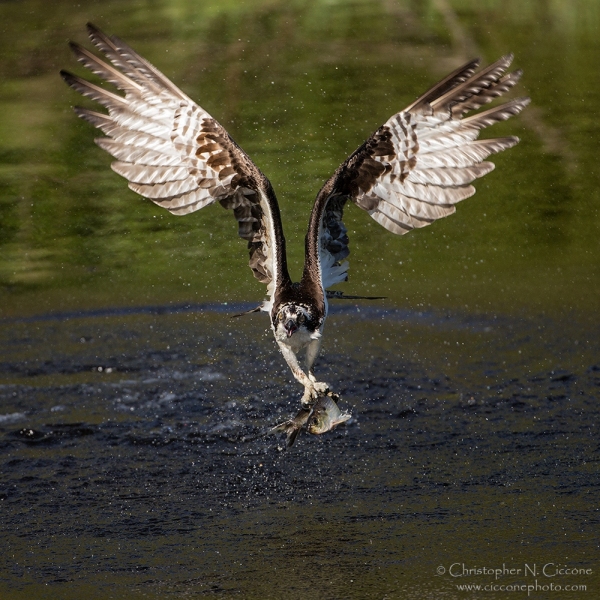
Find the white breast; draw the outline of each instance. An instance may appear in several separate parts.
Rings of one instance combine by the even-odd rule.
[[[289,338],[283,324],[279,324],[276,328],[273,329],[274,335],[277,341],[290,347],[294,353],[298,353],[301,349],[306,347],[309,343],[320,336],[320,332],[310,332],[304,327],[300,328]]]

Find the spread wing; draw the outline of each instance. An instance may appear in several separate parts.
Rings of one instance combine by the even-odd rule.
[[[94,141],[118,160],[111,165],[113,170],[127,179],[131,189],[177,215],[189,214],[217,201],[224,207],[232,210],[237,221],[239,235],[248,242],[251,268],[255,277],[268,286],[268,294],[272,296],[276,285],[289,280],[286,262],[285,243],[278,204],[269,181],[217,121],[187,96],[153,66],[117,37],[106,35],[89,23],[88,32],[92,41],[110,62],[106,62],[79,45],[71,42],[71,47],[78,60],[94,73],[124,92],[123,97],[62,70],[61,75],[69,85],[82,94],[96,101],[108,110],[108,114],[75,107],[77,115],[96,126],[107,135]]]
[[[493,170],[494,164],[485,160],[488,156],[518,144],[518,137],[477,140],[481,129],[519,113],[529,102],[529,98],[518,98],[485,111],[462,118],[466,113],[477,109],[505,93],[517,83],[522,74],[520,70],[504,75],[512,60],[512,55],[507,55],[488,67],[476,73],[478,60],[471,61],[450,74],[404,110],[394,115],[383,125],[340,166],[319,192],[311,214],[307,239],[305,278],[314,277],[318,269],[322,290],[347,279],[348,262],[342,262],[349,254],[347,230],[343,223],[343,208],[348,199],[369,213],[372,218],[394,234],[404,234],[455,212],[456,203],[474,194],[476,189],[470,183]]]

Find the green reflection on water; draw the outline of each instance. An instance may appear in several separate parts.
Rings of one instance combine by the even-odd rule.
[[[238,240],[232,215],[215,206],[183,218],[174,217],[128,190],[123,180],[109,169],[110,158],[91,142],[98,132],[72,115],[70,105],[86,103],[59,80],[61,66],[80,72],[66,46],[67,39],[85,40],[84,24],[88,19],[123,37],[218,119],[272,180],[281,204],[293,275],[299,276],[307,218],[316,192],[341,161],[377,127],[455,65],[478,54],[487,62],[510,50],[526,73],[517,93],[531,96],[534,102],[520,118],[495,126],[489,135],[519,134],[522,144],[494,159],[498,169],[477,184],[478,194],[460,206],[456,216],[400,239],[391,235],[354,207],[348,208],[346,221],[351,235],[351,280],[346,291],[385,294],[393,306],[462,306],[481,311],[587,311],[599,305],[598,177],[596,163],[598,96],[594,83],[600,52],[596,31],[600,21],[600,6],[589,2],[495,1],[315,1],[186,1],[54,2],[50,15],[43,1],[0,4],[0,17],[6,25],[1,39],[0,144],[0,312],[3,316],[91,306],[197,301],[259,300],[265,289],[249,275],[244,241]]]

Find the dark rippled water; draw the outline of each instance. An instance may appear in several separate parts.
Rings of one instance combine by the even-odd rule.
[[[598,434],[600,375],[598,332],[572,322],[567,329],[548,319],[512,319],[460,314],[419,313],[351,306],[334,312],[329,323],[329,337],[319,371],[342,395],[342,405],[355,416],[347,426],[321,437],[303,436],[291,450],[283,450],[283,440],[263,433],[295,411],[300,391],[290,377],[260,316],[231,321],[223,311],[147,312],[16,321],[3,334],[0,367],[5,384],[0,387],[3,412],[0,418],[4,563],[0,584],[2,598],[182,598],[212,595],[223,598],[448,598],[479,597],[457,591],[456,584],[494,584],[493,576],[454,577],[436,572],[455,563],[493,568],[558,563],[592,569],[592,575],[563,577],[501,577],[499,583],[587,585],[590,592],[572,593],[567,597],[592,598],[598,588]],[[505,598],[504,594],[487,593],[484,597]],[[247,339],[259,340],[247,350]]]

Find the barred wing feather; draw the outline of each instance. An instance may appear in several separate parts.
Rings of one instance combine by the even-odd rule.
[[[177,215],[185,215],[218,201],[223,207],[232,210],[237,221],[239,235],[248,242],[251,268],[255,277],[268,286],[268,294],[272,296],[276,284],[289,280],[285,255],[285,244],[278,204],[269,181],[218,122],[180,90],[152,65],[116,36],[109,37],[92,25],[88,24],[89,37],[110,62],[106,61],[73,42],[71,48],[79,61],[94,73],[124,92],[124,96],[112,92],[65,71],[60,72],[66,82],[81,94],[94,100],[108,110],[108,114],[78,107],[74,108],[78,115],[98,128],[107,136],[96,140],[97,144],[118,160],[111,165],[113,170],[128,180],[131,189]]]
[[[344,204],[349,199],[369,213],[372,218],[393,233],[401,235],[456,212],[456,203],[476,193],[471,182],[491,171],[495,166],[485,158],[519,143],[517,137],[477,140],[481,129],[517,114],[529,103],[529,98],[518,98],[485,111],[462,118],[465,113],[478,109],[515,86],[522,74],[520,70],[504,75],[514,57],[507,55],[477,73],[478,60],[471,61],[453,72],[404,110],[394,115],[383,125],[340,166],[319,192],[312,212],[307,240],[313,240],[312,245],[307,242],[307,262],[318,263],[321,282],[323,289],[347,279],[348,262],[340,263],[349,253],[347,232],[342,220]]]

